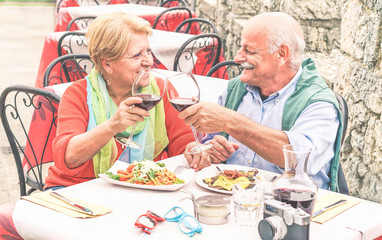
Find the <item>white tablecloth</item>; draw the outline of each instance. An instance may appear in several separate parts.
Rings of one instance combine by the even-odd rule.
[[[203,76],[195,75],[195,77],[200,88],[200,95],[201,101],[204,101],[216,103],[219,96],[226,88],[229,81],[221,79]],[[62,96],[62,95],[66,89],[71,83],[63,83],[65,84],[61,84],[50,86],[50,88],[52,88],[54,92],[60,96]],[[165,70],[157,69],[156,70],[164,74],[165,75],[169,76],[179,73],[177,72]],[[186,84],[183,88],[186,92],[187,89]]]
[[[113,208],[112,212],[103,216],[90,219],[76,219],[24,200],[19,200],[16,204],[13,214],[13,220],[17,230],[24,239],[82,239],[156,239],[177,240],[190,238],[179,231],[176,223],[162,222],[153,230],[151,235],[143,235],[139,229],[134,228],[134,224],[137,218],[149,209],[163,216],[172,206],[180,206],[189,214],[193,213],[192,202],[184,198],[188,196],[181,191],[165,192],[137,189],[111,184],[101,179],[96,179],[88,182],[58,190],[63,194]],[[331,239],[335,240],[346,239],[350,240],[369,239],[382,235],[382,205],[363,200],[361,203],[323,224],[312,222],[310,230],[310,239],[315,240]],[[230,221],[223,225],[210,225],[202,224],[203,230],[202,234],[196,234],[192,239],[233,239],[238,240],[259,239],[256,227],[241,227],[235,223],[233,215],[233,204],[231,204],[231,214]],[[199,186],[192,180],[183,189],[193,192],[196,197],[207,194],[215,194]],[[182,155],[165,160],[166,165],[170,168],[187,163]],[[328,192],[320,189],[319,196]]]

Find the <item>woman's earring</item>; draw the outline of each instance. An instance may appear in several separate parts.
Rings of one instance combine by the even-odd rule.
[[[107,85],[110,86],[111,86],[112,82],[111,81],[111,75],[109,79],[107,79]]]

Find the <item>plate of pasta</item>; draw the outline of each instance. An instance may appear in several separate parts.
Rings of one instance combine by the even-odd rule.
[[[135,161],[131,164],[119,161],[116,161],[114,165],[109,170],[102,174],[99,174],[100,178],[110,183],[128,187],[164,191],[174,191],[179,189],[186,185],[193,177],[194,171],[190,169],[186,169],[177,175],[174,174],[172,169],[167,168],[165,164],[160,162],[154,162],[150,160],[138,161],[140,162]]]

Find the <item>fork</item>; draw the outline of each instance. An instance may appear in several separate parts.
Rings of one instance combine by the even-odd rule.
[[[181,166],[177,166],[174,172],[174,173],[176,176],[180,174],[185,168],[188,168],[188,166],[180,165]]]

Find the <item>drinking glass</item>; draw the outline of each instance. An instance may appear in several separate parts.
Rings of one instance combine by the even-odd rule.
[[[200,89],[198,84],[195,78],[192,73],[179,73],[169,77],[167,79],[169,86],[173,86],[173,88],[167,88],[167,92],[169,100],[171,104],[176,110],[180,112],[184,110],[188,107],[194,105],[200,101]],[[201,144],[198,135],[198,133],[191,124],[191,127],[195,138],[196,146],[186,151],[186,153],[190,154],[199,153],[208,149],[213,146],[210,144]]]
[[[257,183],[239,183],[234,185],[232,189],[233,193],[234,211],[235,216],[235,220],[239,225],[244,226],[256,226],[262,218],[263,202],[264,191],[261,185]]]
[[[132,86],[132,96],[141,98],[142,102],[138,104],[135,104],[135,107],[139,107],[148,111],[154,107],[160,102],[163,97],[166,87],[166,76],[156,70],[150,69],[142,69],[136,77]],[[128,138],[124,137],[116,137],[116,140],[126,147],[137,149],[143,148],[137,143],[133,141],[134,132],[136,127],[136,123],[132,129]],[[163,88],[158,88],[160,93],[153,93],[150,89],[146,88],[151,85],[152,81],[163,81]]]

